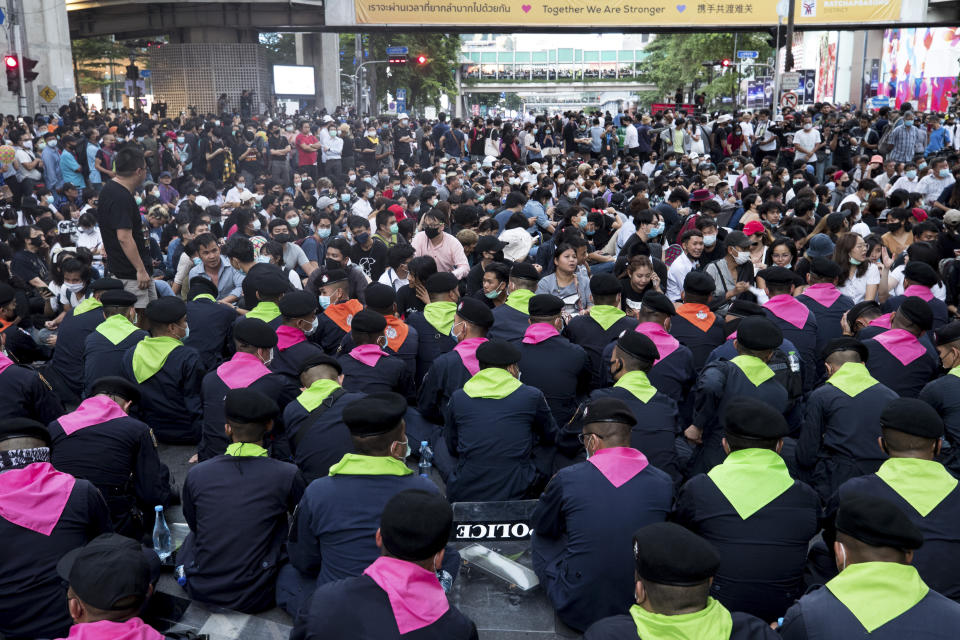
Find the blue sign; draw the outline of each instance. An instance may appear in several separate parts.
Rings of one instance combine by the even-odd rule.
[[[406,88],[398,88],[396,92],[396,99],[399,101],[405,101],[406,99],[407,92]]]
[[[500,95],[500,99],[505,99],[506,95],[505,92],[501,92]]]
[[[140,77],[143,78],[147,78],[151,77],[151,70],[147,69],[144,69],[140,70]]]
[[[406,113],[407,109],[406,108],[406,100],[402,99],[398,99],[396,102],[396,112],[399,114]]]
[[[759,52],[755,50],[737,50],[737,58],[742,59],[754,59],[758,58]]]
[[[2,9],[0,9],[0,24],[4,24],[3,23],[5,20],[5,15]]]
[[[875,96],[871,98],[871,108],[877,109],[890,106],[890,96]]]
[[[408,54],[408,46],[387,46],[386,49],[386,55],[390,56],[397,55],[404,55]]]

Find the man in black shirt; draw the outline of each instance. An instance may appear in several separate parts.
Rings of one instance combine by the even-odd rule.
[[[115,158],[116,176],[104,184],[98,202],[98,221],[107,258],[107,267],[111,274],[123,282],[124,289],[137,296],[136,309],[142,309],[157,297],[155,285],[145,265],[150,264],[149,245],[144,235],[142,221],[133,193],[144,181],[146,174],[146,165],[143,152],[134,146],[127,146],[118,151]]]
[[[275,182],[280,185],[287,185],[291,183],[289,158],[290,146],[289,142],[281,133],[279,125],[275,123],[270,124],[267,141],[269,165],[272,177]]]
[[[387,247],[383,242],[375,239],[370,232],[369,222],[361,216],[349,216],[348,225],[353,236],[355,243],[351,246],[349,256],[351,261],[362,269],[367,277],[373,282],[377,281],[386,268]]]

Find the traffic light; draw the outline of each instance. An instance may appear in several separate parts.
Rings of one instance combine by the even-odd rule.
[[[38,63],[39,61],[25,57],[22,60],[24,81],[27,83],[31,82],[38,77],[38,72],[33,71],[33,69]]]
[[[139,68],[135,64],[131,64],[126,67],[126,79],[128,80],[135,81],[139,79]]]
[[[428,62],[428,58],[425,55],[421,54],[417,56],[416,60],[418,65],[424,65]]]
[[[767,43],[772,48],[776,50],[782,48],[786,45],[786,28],[784,27],[777,28],[776,26],[768,29]],[[777,37],[779,31],[779,38]]]
[[[729,59],[722,59],[720,62],[720,66],[724,68],[728,68],[732,65],[732,61]]]
[[[397,55],[388,56],[388,64],[391,66],[405,66],[407,63],[407,55],[403,54]]]
[[[6,73],[7,87],[10,92],[19,95],[21,88],[20,83],[19,68],[20,62],[16,55],[6,55],[4,58],[4,66]]]

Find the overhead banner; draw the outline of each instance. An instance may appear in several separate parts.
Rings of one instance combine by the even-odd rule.
[[[527,27],[536,26],[591,28],[601,26],[660,27],[775,26],[778,20],[775,0],[717,0],[710,2],[685,0],[546,0],[355,0],[356,23],[366,25],[478,25],[488,29],[505,26]],[[796,23],[803,25],[895,22],[900,20],[902,0],[795,0]]]

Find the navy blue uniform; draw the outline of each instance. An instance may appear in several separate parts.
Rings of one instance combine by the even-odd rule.
[[[932,327],[928,335],[932,335],[932,332],[938,329],[949,321],[949,311],[944,301],[937,298],[925,287],[920,287],[926,294],[921,298],[926,301],[932,312],[933,316],[933,322]],[[893,312],[899,309],[906,298],[912,296],[904,294],[889,297],[883,305],[883,312]],[[913,289],[920,285],[913,285],[908,289]]]
[[[416,331],[418,336],[418,342],[417,361],[415,381],[418,384],[423,380],[433,363],[439,356],[452,350],[457,343],[456,339],[448,334],[441,335],[435,327],[429,323],[423,313],[411,313],[406,318],[406,323]]]
[[[387,316],[387,327],[385,331],[388,342],[383,350],[400,358],[408,368],[411,378],[415,378],[419,336],[416,330],[393,316]],[[346,333],[340,343],[337,354],[349,353],[355,345],[351,333]],[[406,334],[402,342],[396,344],[398,337],[398,332],[404,329],[398,325],[406,326]]]
[[[188,472],[183,489],[183,514],[191,530],[178,553],[178,561],[184,565],[187,580],[186,589],[191,598],[245,612],[261,611],[273,607],[275,602],[275,583],[279,568],[286,558],[284,546],[287,536],[287,513],[292,512],[301,499],[306,485],[295,465],[266,457],[223,455],[198,464]]]
[[[210,370],[222,361],[232,346],[232,333],[233,325],[238,319],[238,314],[232,307],[205,298],[198,298],[186,302],[188,324],[191,330],[189,335],[183,343],[197,351],[204,369]]]
[[[522,339],[529,324],[529,315],[506,304],[493,308],[494,323],[488,333],[488,338],[510,341],[516,343]]]
[[[463,359],[457,351],[451,351],[438,356],[421,382],[418,392],[418,408],[424,418],[432,423],[443,424],[443,411],[454,391],[461,388],[473,376],[463,363]],[[478,345],[487,339],[478,339]]]
[[[416,405],[416,395],[413,384],[413,379],[404,363],[399,357],[388,355],[381,355],[372,366],[367,364],[347,352],[338,357],[344,376],[342,386],[350,392],[369,394],[384,392],[395,392],[405,397],[411,405]]]
[[[931,355],[928,345],[923,339],[918,340],[903,329],[891,329],[879,333],[872,338],[863,341],[869,352],[867,367],[871,375],[902,397],[917,397],[925,385],[935,377],[940,365],[935,352]],[[898,346],[884,346],[883,342],[891,336],[895,336]],[[900,354],[898,358],[894,353]]]
[[[149,333],[140,329],[136,329],[116,342],[96,329],[88,335],[84,343],[83,354],[83,381],[84,395],[88,392],[95,381],[102,377],[119,375],[121,368],[124,354],[144,338],[149,337]]]
[[[66,402],[78,400],[83,390],[83,357],[85,340],[105,318],[100,304],[96,308],[90,309],[82,313],[77,313],[79,306],[65,315],[57,331],[57,343],[46,369],[53,372],[58,379],[55,387],[59,390],[62,386],[69,390],[69,394],[60,393],[60,398]]]
[[[312,342],[305,340],[282,349],[278,346],[274,351],[274,356],[269,367],[274,373],[284,376],[290,383],[300,387],[299,373],[301,364],[314,354],[323,353],[321,348]]]
[[[949,373],[928,383],[919,394],[919,398],[932,406],[938,413],[944,422],[945,430],[945,439],[949,446],[949,451],[943,451],[941,462],[950,469],[956,475],[960,475],[960,369],[954,367]]]
[[[609,328],[605,329],[592,317],[587,315],[574,317],[564,329],[564,335],[572,342],[582,347],[586,352],[591,375],[591,388],[598,388],[603,385],[604,373],[607,363],[601,359],[605,348],[625,331],[635,329],[637,325],[636,319],[625,316],[613,323]]]
[[[0,399],[0,419],[23,417],[32,419],[47,425],[64,413],[60,400],[36,371],[31,368],[14,364],[5,356],[0,353]]]
[[[666,520],[673,497],[673,482],[667,474],[648,464],[643,456],[631,449],[612,448],[599,450],[591,460],[561,469],[551,480],[539,501],[530,523],[535,532],[532,542],[533,565],[559,617],[571,627],[582,630],[603,617],[626,612],[633,602],[634,571],[631,540],[634,532],[641,527]],[[605,473],[607,461],[632,474],[629,478]]]
[[[694,367],[698,373],[706,363],[711,352],[725,341],[726,337],[723,320],[711,312],[706,305],[687,303],[676,305],[677,315],[671,317],[669,333],[692,352]]]
[[[583,640],[657,640],[654,638],[640,638],[635,622],[630,615],[619,615],[604,619],[594,624],[583,637]],[[770,628],[768,624],[757,618],[742,612],[731,612],[732,622],[732,628],[728,640],[779,640],[780,636]],[[690,637],[683,640],[700,640],[700,637]]]
[[[588,391],[591,380],[591,372],[585,350],[558,334],[538,342],[526,342],[526,338],[517,345],[522,355],[519,365],[524,383],[537,388],[543,393],[558,425],[566,425],[577,411],[578,401]]]
[[[363,306],[358,300],[352,299],[343,303],[332,305],[317,316],[318,324],[317,330],[309,337],[310,341],[319,346],[327,355],[336,355],[337,350],[346,333],[349,333],[353,315],[362,310]]]
[[[834,298],[839,293],[834,285],[827,283],[809,285],[803,294],[797,296],[797,300],[807,307],[816,318],[817,328],[817,353],[820,354],[830,340],[841,337],[842,333],[841,319],[844,313],[854,306],[854,301],[849,296],[842,294]]]
[[[354,449],[349,430],[344,423],[342,417],[343,409],[352,402],[363,398],[365,394],[353,393],[338,393],[336,398],[324,396],[332,399],[326,403],[315,406],[306,400],[307,394],[305,391],[299,398],[289,403],[283,412],[284,425],[288,436],[288,441],[294,461],[301,471],[308,484],[317,478],[326,476],[331,466],[343,458],[345,454],[352,453]],[[310,406],[310,410],[305,406],[304,401]]]
[[[788,294],[783,294],[770,299],[765,307],[765,311],[768,318],[782,330],[784,341],[789,340],[796,347],[801,366],[804,392],[811,390],[816,382],[817,364],[819,360],[818,341],[818,335],[819,327],[816,316],[804,305]],[[779,299],[787,301],[788,308],[791,313],[796,313],[796,309],[790,309],[790,305],[807,313],[805,323],[800,327],[774,313],[767,305]],[[779,313],[784,312],[778,308]]]

